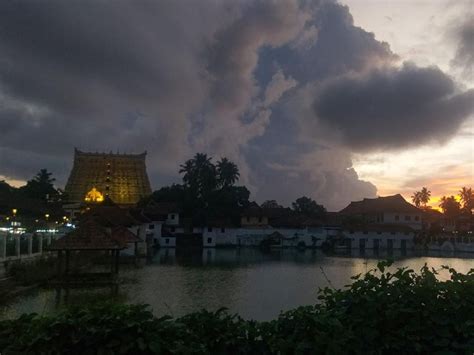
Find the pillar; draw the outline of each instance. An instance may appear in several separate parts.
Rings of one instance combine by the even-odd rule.
[[[115,253],[115,273],[118,274],[119,268],[119,260],[120,250],[116,250]]]
[[[15,238],[15,247],[16,253],[15,253],[18,258],[20,257],[20,238],[21,237],[17,236],[13,238]]]
[[[42,254],[43,250],[43,236],[42,234],[38,234],[38,253],[41,254]]]
[[[111,274],[113,274],[115,270],[114,259],[115,255],[115,251],[113,250],[109,250],[108,252],[109,256],[110,264],[111,262],[110,266],[110,270]]]
[[[60,250],[58,250],[57,255],[57,270],[58,276],[61,276],[62,270],[62,251]]]
[[[7,247],[7,235],[4,235],[2,238],[1,244],[0,247],[0,258],[6,258],[7,254],[6,255]]]
[[[70,250],[66,250],[66,254],[65,267],[65,274],[67,275],[69,273],[70,257]]]
[[[28,235],[27,237],[28,247],[28,255],[31,256],[32,254],[32,244],[33,240],[32,235]]]

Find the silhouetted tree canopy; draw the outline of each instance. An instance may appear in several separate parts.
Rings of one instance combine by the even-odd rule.
[[[271,208],[269,209],[276,208],[283,208],[283,206],[279,204],[278,203],[276,200],[265,200],[261,205],[262,208]]]
[[[321,205],[317,204],[317,202],[305,196],[299,198],[294,202],[292,204],[292,209],[296,212],[309,217],[319,217],[323,218],[326,213],[326,209]]]
[[[443,211],[444,214],[449,217],[453,217],[459,214],[461,210],[461,206],[460,202],[457,201],[454,196],[450,196],[448,197],[444,196],[441,198],[441,202],[439,205]]]
[[[248,206],[250,194],[249,190],[244,186],[234,186],[239,177],[239,171],[237,165],[226,158],[222,158],[215,166],[212,162],[212,158],[202,153],[197,153],[193,158],[188,160],[180,166],[179,172],[183,175],[183,184],[174,184],[170,186],[164,187],[154,192],[149,199],[144,200],[139,204],[144,205],[151,199],[157,202],[173,202],[177,203],[179,208],[185,216],[192,217],[195,224],[204,224],[211,220],[221,218],[230,218],[236,223],[238,223],[241,211]]]
[[[462,210],[467,213],[472,214],[472,210],[474,209],[474,193],[471,188],[463,187],[459,192],[462,204]]]
[[[25,218],[42,218],[46,212],[51,216],[51,221],[55,218],[61,218],[64,214],[61,204],[60,197],[61,191],[53,186],[55,180],[47,169],[41,169],[36,175],[23,186],[18,188],[11,186],[5,181],[0,181],[0,213],[9,215],[13,209],[18,209],[18,216]]]
[[[28,198],[38,199],[46,201],[57,197],[59,194],[53,185],[55,180],[52,176],[52,173],[48,172],[47,169],[41,169],[32,179],[28,181],[26,185],[20,188],[21,192],[25,194]]]
[[[240,174],[237,165],[226,158],[222,158],[221,160],[217,162],[217,179],[219,187],[228,187],[234,185],[234,183],[238,181]]]
[[[430,191],[425,187],[424,187],[419,191],[417,191],[411,196],[412,200],[416,207],[420,207],[427,208],[427,205],[431,197],[431,191]]]

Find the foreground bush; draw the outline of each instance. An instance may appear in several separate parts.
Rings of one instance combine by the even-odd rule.
[[[471,354],[474,350],[474,269],[464,276],[449,268],[450,280],[440,282],[436,277],[436,272],[424,267],[418,275],[411,270],[400,269],[393,273],[386,271],[388,263],[382,262],[377,268],[361,277],[354,277],[354,283],[343,290],[323,289],[320,293],[320,304],[298,308],[281,314],[277,319],[269,322],[246,321],[235,315],[230,315],[224,310],[214,312],[202,311],[175,319],[168,317],[156,318],[144,305],[125,305],[109,304],[70,309],[58,315],[50,317],[41,317],[37,315],[24,315],[17,319],[0,322],[0,350],[2,354],[25,353],[62,353],[75,354],[82,353],[121,354],[182,353],[196,354],[215,353],[246,354],[251,353],[269,354],[366,353],[462,353]]]

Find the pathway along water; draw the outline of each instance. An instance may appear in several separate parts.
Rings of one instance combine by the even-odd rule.
[[[244,249],[205,249],[201,251],[176,253],[175,249],[163,249],[158,251],[153,260],[142,268],[123,270],[121,275],[124,279],[118,290],[107,288],[62,290],[60,294],[55,289],[38,289],[31,293],[20,297],[0,309],[2,318],[14,318],[25,312],[52,313],[65,302],[77,304],[94,300],[113,298],[121,302],[150,304],[156,315],[170,314],[174,316],[178,316],[204,308],[211,310],[225,307],[247,319],[267,320],[277,317],[280,311],[316,302],[318,288],[329,286],[342,287],[351,282],[350,277],[367,271],[375,267],[378,261],[390,257],[396,260],[393,267],[408,267],[418,271],[425,263],[438,270],[444,264],[464,273],[474,267],[474,254],[431,255],[399,254],[378,254],[327,255],[319,250],[280,250],[264,253],[257,249]]]

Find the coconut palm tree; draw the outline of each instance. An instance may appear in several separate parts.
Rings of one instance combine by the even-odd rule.
[[[219,186],[224,187],[232,186],[239,178],[240,174],[237,165],[226,158],[222,158],[217,164],[217,177]]]
[[[470,214],[474,208],[474,193],[471,188],[463,187],[459,192],[460,198],[461,196],[462,205],[462,209]]]
[[[179,172],[184,174],[183,177],[183,181],[187,187],[191,189],[196,196],[196,197],[200,198],[216,188],[217,180],[216,168],[211,161],[212,158],[203,153],[197,153],[193,158],[186,161],[185,164],[181,165]]]
[[[415,205],[416,207],[420,207],[421,203],[421,195],[420,191],[416,191],[411,197],[412,201]]]
[[[424,186],[420,192],[419,191],[420,201],[424,208],[426,208],[428,202],[429,202],[431,195],[431,191],[430,191],[425,187]]]
[[[461,208],[460,203],[456,200],[454,196],[448,196],[450,197],[443,196],[440,201],[442,202],[439,205],[443,211],[444,214],[448,216],[454,216],[458,214],[459,214]]]

